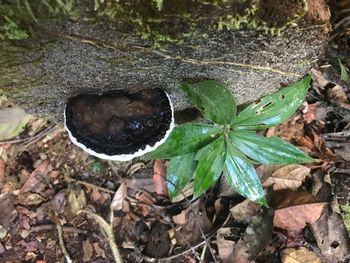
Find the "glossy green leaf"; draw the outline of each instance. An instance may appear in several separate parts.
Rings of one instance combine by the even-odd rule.
[[[198,162],[194,160],[195,156],[194,152],[181,156],[175,157],[170,160],[169,166],[167,170],[167,185],[170,198],[172,199],[176,197],[192,179]]]
[[[229,124],[235,116],[236,112],[236,105],[233,97],[231,93],[226,89],[224,85],[216,81],[208,80],[210,81],[203,81],[199,83],[191,84],[182,84],[181,89],[185,92],[192,104],[198,108],[202,113],[204,117],[208,119],[217,124]]]
[[[311,81],[311,76],[309,75],[303,79],[285,88],[281,89],[275,93],[264,97],[257,103],[253,103],[246,108],[235,117],[232,122],[236,129],[240,129],[259,130],[275,126],[287,120],[298,108],[300,106],[306,95]]]
[[[197,198],[209,188],[214,185],[220,176],[222,172],[225,158],[225,144],[224,139],[225,138],[221,137],[216,140],[198,151],[195,157],[196,160],[198,160],[198,164],[194,174],[194,198]]]
[[[184,124],[175,127],[166,141],[153,151],[147,154],[145,158],[152,159],[168,159],[174,157],[183,155],[197,150],[211,142],[217,138],[222,133],[222,129],[219,128],[212,125],[200,124]]]
[[[266,206],[267,204],[265,197],[265,193],[263,189],[260,181],[257,175],[253,165],[249,161],[249,160],[239,153],[230,140],[227,140],[227,152],[225,162],[224,173],[226,178],[228,182],[234,189],[237,192],[243,196],[253,201]]]
[[[299,163],[314,162],[315,160],[310,157],[300,150],[293,145],[277,137],[265,137],[257,135],[254,131],[234,131],[230,133],[230,135],[233,144],[242,152],[251,159],[263,164],[282,164]]]

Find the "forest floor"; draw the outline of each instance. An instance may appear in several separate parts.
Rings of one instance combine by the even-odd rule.
[[[292,143],[313,157],[319,159],[319,163],[306,165],[294,164],[283,166],[259,165],[256,169],[266,191],[270,208],[262,207],[234,193],[223,179],[202,197],[191,201],[191,187],[185,190],[182,198],[173,203],[169,202],[165,181],[162,176],[166,174],[167,162],[135,160],[121,163],[100,160],[88,155],[71,143],[62,125],[51,123],[44,119],[32,118],[23,133],[14,140],[0,142],[0,262],[69,262],[114,262],[118,256],[115,247],[119,247],[124,262],[254,262],[350,262],[350,82],[346,78],[345,68],[350,68],[350,9],[342,7],[333,13],[333,31],[325,57],[311,70],[313,82],[306,99],[300,108],[286,123],[264,131],[265,136],[275,135]],[[344,67],[342,72],[338,59],[342,61]]]

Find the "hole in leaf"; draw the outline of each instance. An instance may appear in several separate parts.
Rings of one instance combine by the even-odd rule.
[[[283,94],[281,94],[280,97],[281,100],[284,100],[285,99],[285,95]]]
[[[270,103],[264,105],[262,108],[263,109],[265,109],[272,104],[272,102],[268,102]]]
[[[334,240],[331,244],[331,248],[335,249],[339,246],[339,242],[335,241]]]

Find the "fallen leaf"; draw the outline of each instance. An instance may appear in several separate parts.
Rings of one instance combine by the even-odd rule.
[[[319,219],[319,220],[310,226],[314,237],[316,241],[317,245],[321,251],[322,255],[326,258],[327,262],[346,262],[350,254],[350,238],[347,230],[343,220],[340,214],[333,212],[328,209],[326,209]]]
[[[332,88],[327,90],[327,94],[331,102],[332,102],[335,104],[348,110],[350,110],[350,105],[344,88],[338,85],[336,85]]]
[[[4,247],[0,241],[0,256],[6,251]]]
[[[168,197],[168,191],[166,181],[166,169],[165,165],[162,160],[156,160],[154,161],[153,170],[154,168],[153,179],[154,183],[156,192],[157,194],[166,197]]]
[[[251,220],[254,215],[258,214],[259,210],[261,210],[261,206],[258,204],[248,199],[247,199],[242,202],[232,207],[230,210],[232,217],[239,222],[250,223]]]
[[[16,244],[23,246],[24,247],[26,252],[34,252],[38,250],[38,247],[37,242],[33,241],[26,242],[25,240],[22,240]]]
[[[276,208],[273,222],[274,226],[282,229],[291,230],[298,230],[304,228],[308,224],[312,224],[316,222],[320,217],[323,211],[327,204],[326,202],[317,202],[311,194],[307,192],[280,191],[275,197]]]
[[[84,190],[78,185],[75,185],[69,189],[67,204],[68,205],[69,213],[73,214],[73,216],[76,212],[85,208],[87,204],[86,197]]]
[[[67,195],[68,189],[63,189],[60,191],[54,196],[53,197],[51,201],[51,204],[54,209],[54,211],[60,214],[64,213],[66,207],[67,201]]]
[[[32,205],[38,205],[45,201],[46,199],[42,196],[40,194],[34,193],[24,193],[26,194],[22,194],[18,195],[17,199],[19,204],[27,206]]]
[[[0,193],[2,188],[5,178],[5,164],[2,158],[0,158]]]
[[[111,208],[116,211],[121,210],[123,209],[123,205],[125,201],[125,198],[127,194],[127,187],[125,183],[123,183],[125,182],[121,183],[118,189],[115,193],[111,203]]]
[[[304,247],[299,247],[301,248],[290,248],[284,249],[281,253],[281,257],[282,263],[321,263],[321,258],[317,257],[315,253],[309,250]]]
[[[273,173],[263,184],[263,186],[267,188],[271,186],[273,186],[273,190],[280,190],[284,189],[297,190],[302,184],[306,176],[310,174],[310,168],[307,167],[299,164],[291,164],[282,167],[275,171]]]
[[[93,247],[89,241],[89,239],[83,241],[83,262],[91,262],[91,258],[93,254]]]
[[[272,235],[272,226],[273,210],[271,209],[263,208],[263,210],[252,218],[250,223],[241,237],[234,247],[233,251],[230,257],[231,261],[230,262],[248,263],[253,262],[262,249],[270,242]]]
[[[315,120],[316,120],[316,113],[319,106],[318,107],[317,103],[313,103],[315,104],[308,104],[306,108],[306,112],[304,113],[303,117],[306,123],[310,124],[311,123]]]
[[[327,147],[331,148],[335,153],[337,155],[347,161],[350,161],[350,132],[347,132],[343,131],[345,132],[332,133],[324,134],[323,138],[324,138]]]
[[[50,160],[43,160],[39,165],[30,175],[29,177],[20,190],[21,194],[29,192],[40,193],[42,193],[46,188],[48,186],[49,178],[47,175],[52,169],[52,167],[49,161]]]
[[[4,140],[9,139],[15,137],[21,133],[24,129],[27,124],[32,117],[32,115],[30,115],[24,112],[24,110],[17,108],[2,108],[0,111],[0,140]]]
[[[102,192],[95,188],[93,188],[91,193],[90,193],[91,195],[91,199],[95,202],[102,204],[106,204],[110,199],[110,198],[109,194]]]
[[[93,243],[93,246],[97,256],[102,257],[104,259],[106,258],[105,251],[101,248],[97,242]]]
[[[0,225],[7,230],[12,227],[13,227],[15,219],[18,215],[18,213],[13,204],[14,200],[13,195],[9,193],[3,193],[5,194],[0,194],[0,209],[1,213],[0,220]]]
[[[218,253],[222,263],[231,263],[232,261],[231,254],[232,256],[234,245],[235,245],[235,241],[231,240],[231,234],[232,236],[231,228],[220,228],[217,232],[216,236],[217,240]]]

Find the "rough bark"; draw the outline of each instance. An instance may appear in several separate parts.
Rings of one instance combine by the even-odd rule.
[[[108,22],[100,22],[96,24],[80,19],[73,21],[59,22],[53,19],[39,25],[36,30],[37,34],[35,38],[15,45],[2,43],[0,53],[0,88],[6,97],[30,112],[40,115],[45,115],[57,120],[61,119],[64,106],[67,98],[79,93],[96,92],[112,89],[123,89],[134,90],[159,87],[169,91],[177,110],[187,108],[189,104],[177,86],[180,81],[191,80],[213,79],[224,83],[231,90],[239,104],[254,100],[277,89],[283,84],[295,81],[307,73],[311,66],[323,52],[327,40],[329,25],[329,10],[322,0],[308,0],[308,12],[298,23],[296,27],[284,29],[279,36],[252,29],[228,30],[208,30],[208,37],[189,37],[178,43],[164,44],[160,47],[154,47],[151,41],[110,28]],[[279,5],[280,11],[284,12],[283,5]]]

